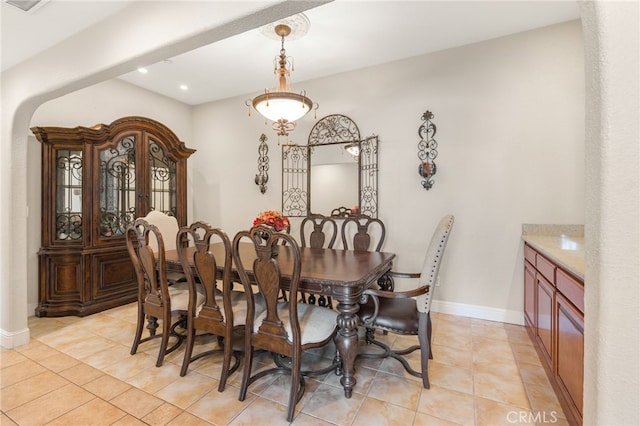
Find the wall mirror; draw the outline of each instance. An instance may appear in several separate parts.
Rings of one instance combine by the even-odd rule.
[[[325,117],[318,121],[310,132],[307,145],[283,145],[283,177],[282,206],[283,214],[294,217],[305,216],[312,213],[337,216],[348,215],[351,210],[357,207],[362,214],[377,217],[377,194],[378,170],[377,166],[378,136],[372,136],[362,139],[357,125],[348,117],[336,114]]]

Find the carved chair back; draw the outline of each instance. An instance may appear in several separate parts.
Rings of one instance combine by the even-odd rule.
[[[319,248],[332,248],[336,240],[338,232],[338,227],[335,220],[320,214],[311,214],[302,220],[300,228],[300,238],[302,247]]]
[[[187,311],[188,301],[188,291],[185,287],[175,286],[170,287],[167,275],[165,256],[165,247],[162,234],[159,229],[142,218],[138,218],[126,228],[126,245],[136,274],[138,285],[138,307],[136,331],[131,351],[132,355],[136,353],[139,344],[155,338],[161,338],[161,342],[156,367],[162,366],[165,355],[179,347],[183,340],[183,336],[176,333],[175,329],[178,324],[182,322]],[[146,316],[149,318],[149,325],[150,337],[142,338],[143,327]],[[162,333],[156,336],[157,320],[162,320]],[[170,334],[178,339],[172,346],[168,347]],[[180,317],[175,323],[171,324],[172,314]],[[156,246],[152,247],[152,241],[156,241]]]
[[[239,360],[236,356],[236,363],[231,367],[233,333],[243,328],[245,319],[246,301],[243,294],[232,292],[231,272],[232,264],[231,241],[225,232],[204,222],[195,222],[191,226],[179,228],[176,241],[186,241],[188,245],[179,244],[177,250],[189,287],[189,301],[187,319],[187,343],[180,375],[186,375],[190,362],[217,351],[211,350],[192,356],[197,330],[217,335],[223,347],[222,351],[224,355],[218,390],[223,392],[228,377],[239,367]],[[221,243],[223,250],[216,256],[211,246],[215,243]],[[238,313],[239,318],[234,318],[234,310]],[[222,266],[222,273],[217,272]]]
[[[357,215],[347,217],[342,224],[342,240],[344,249],[362,251],[380,251],[384,242],[386,232],[384,224],[380,219],[371,217],[366,215]]]

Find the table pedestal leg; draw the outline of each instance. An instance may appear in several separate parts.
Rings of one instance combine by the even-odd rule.
[[[342,364],[342,376],[340,381],[344,388],[345,398],[350,398],[356,383],[355,372],[355,360],[358,349],[358,335],[357,326],[358,320],[353,310],[354,306],[357,313],[357,305],[350,305],[338,304],[337,307],[340,313],[337,319],[337,324],[339,328],[335,339],[336,345]]]

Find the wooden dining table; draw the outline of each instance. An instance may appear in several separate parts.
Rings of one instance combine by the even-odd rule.
[[[342,365],[341,369],[336,372],[342,376],[340,380],[347,398],[351,397],[356,382],[355,371],[355,362],[359,345],[358,328],[359,320],[357,314],[359,307],[358,302],[364,290],[374,285],[378,279],[391,269],[395,254],[387,252],[356,251],[350,250],[301,248],[301,276],[298,291],[333,297],[336,302],[335,307],[338,313],[337,322],[338,329],[335,341]],[[293,269],[293,257],[288,246],[279,246],[278,261],[283,278],[282,287],[288,289],[288,279]],[[256,254],[252,243],[241,243],[239,247],[241,257],[244,265],[252,265]],[[176,250],[167,250],[165,256],[168,270],[182,271],[182,266]],[[223,247],[221,243],[211,245],[211,250],[217,258],[223,258]],[[232,271],[232,280],[239,282],[239,276],[234,264]],[[249,270],[248,275],[252,278]]]

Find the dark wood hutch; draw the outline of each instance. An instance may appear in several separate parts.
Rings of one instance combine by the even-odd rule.
[[[131,116],[118,119],[109,125],[101,124],[89,128],[35,127],[31,129],[42,145],[42,246],[39,251],[39,301],[35,314],[40,316],[88,315],[136,300],[137,286],[133,269],[125,244],[125,231],[128,224],[152,210],[159,210],[176,217],[179,225],[185,225],[187,218],[186,182],[187,178],[187,159],[195,150],[187,148],[168,127],[149,118]]]

